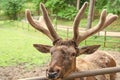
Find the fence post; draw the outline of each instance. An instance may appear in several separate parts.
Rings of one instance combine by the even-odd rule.
[[[98,36],[100,36],[100,32],[98,32]]]
[[[24,22],[22,20],[21,24],[22,22],[22,28],[24,31]]]
[[[107,32],[105,30],[104,37],[104,47],[106,47],[106,36]]]
[[[69,28],[67,28],[67,40],[69,36]]]
[[[87,45],[87,40],[83,41],[85,42],[85,45]]]
[[[28,25],[28,32],[29,30],[29,23]]]
[[[17,30],[18,28],[18,21],[16,20],[15,19],[14,24],[16,27]]]
[[[57,30],[57,14],[54,14],[53,17],[54,19],[53,20],[54,25],[56,32]],[[55,17],[56,18],[54,18],[54,17]]]

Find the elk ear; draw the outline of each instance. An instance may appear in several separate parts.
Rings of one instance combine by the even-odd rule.
[[[101,45],[93,45],[91,46],[87,46],[80,48],[79,48],[77,56],[79,56],[81,54],[91,54],[95,52],[100,46]]]
[[[39,44],[33,44],[34,47],[39,51],[43,53],[49,53],[52,46],[45,45]]]

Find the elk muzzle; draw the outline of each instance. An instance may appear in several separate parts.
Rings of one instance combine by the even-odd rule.
[[[53,67],[49,67],[46,71],[46,76],[50,79],[56,79],[60,78],[61,72],[61,68],[57,66]]]
[[[59,75],[58,74],[57,72],[49,72],[48,74],[48,78],[51,79],[55,78]]]

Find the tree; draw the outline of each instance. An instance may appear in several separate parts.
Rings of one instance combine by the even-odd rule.
[[[80,0],[77,0],[77,10],[79,10],[80,6]]]
[[[41,2],[45,4],[47,0],[33,0],[33,1],[35,4],[35,8],[38,12],[38,15],[40,15],[40,6],[39,8],[40,2]]]
[[[91,0],[90,3],[88,15],[87,28],[88,29],[90,29],[92,25],[93,16],[94,14],[94,10],[95,0]]]
[[[23,5],[25,1],[26,0],[2,0],[2,9],[4,12],[10,19],[15,20],[17,19],[17,15],[19,11],[20,12],[23,7]]]
[[[108,10],[108,12],[110,12],[118,14],[120,13],[120,7],[119,9],[120,1],[120,0],[109,0],[107,3],[106,7]]]
[[[76,5],[74,1],[76,0],[50,0],[45,3],[45,4],[48,9],[54,14],[55,14],[60,18],[71,20],[74,18],[77,12],[76,6],[74,5]],[[52,5],[51,6],[51,4],[52,4]]]
[[[107,11],[112,13],[119,14],[120,12],[120,7],[119,9],[120,1],[120,0],[96,0],[96,5],[95,3],[96,6],[94,7],[98,10],[100,10],[104,8],[108,10]]]
[[[109,1],[110,0],[96,0],[95,3],[95,8],[100,10],[101,9],[102,9],[106,6]]]
[[[40,3],[40,2],[44,3],[46,7],[49,11],[50,14],[55,14],[60,18],[69,19],[69,20],[73,19],[77,12],[75,5],[75,0],[36,0],[34,1],[36,5],[36,7],[36,8],[38,11],[39,13],[39,7],[38,8],[37,5],[38,7]]]

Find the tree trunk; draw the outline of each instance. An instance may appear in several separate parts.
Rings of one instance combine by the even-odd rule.
[[[79,10],[80,6],[80,0],[77,0],[77,10]]]
[[[93,17],[94,13],[94,10],[95,0],[90,0],[90,3],[88,15],[88,19],[86,28],[89,29],[91,28],[92,24]]]

